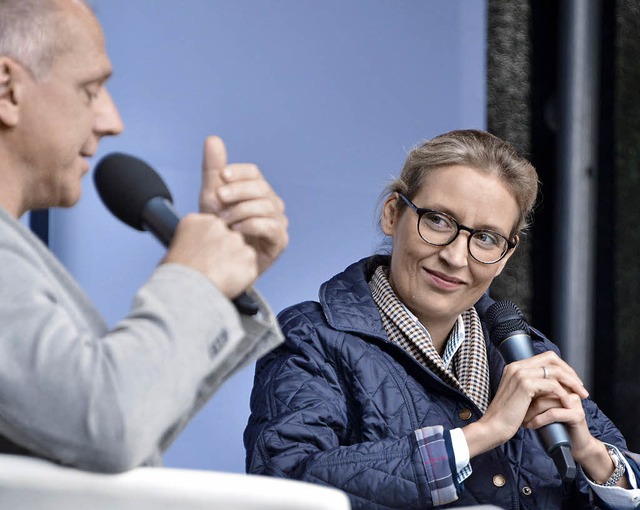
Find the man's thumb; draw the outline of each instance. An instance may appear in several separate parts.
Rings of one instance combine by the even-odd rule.
[[[221,173],[227,164],[227,158],[226,149],[224,143],[220,137],[213,135],[205,138],[202,168],[202,187],[200,195],[200,208],[201,212],[215,213],[219,211],[221,205],[217,195],[217,189],[223,184]]]

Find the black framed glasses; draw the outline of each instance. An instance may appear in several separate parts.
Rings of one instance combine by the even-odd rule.
[[[408,206],[412,208],[418,216],[417,228],[419,236],[427,243],[434,246],[445,246],[453,242],[463,230],[469,233],[467,244],[469,253],[473,259],[483,264],[493,264],[499,262],[517,243],[496,232],[486,229],[473,229],[460,223],[454,218],[446,213],[430,209],[417,207],[412,201],[399,192],[398,196],[404,200]]]

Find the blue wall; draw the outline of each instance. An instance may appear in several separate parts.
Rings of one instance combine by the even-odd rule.
[[[257,285],[276,311],[301,300],[315,299],[320,283],[353,261],[373,253],[382,241],[377,232],[376,204],[380,191],[400,169],[409,148],[424,139],[453,128],[485,126],[485,0],[104,0],[92,0],[97,14],[103,25],[115,73],[109,87],[126,123],[124,135],[103,142],[99,156],[115,150],[133,153],[145,159],[163,175],[173,193],[177,209],[183,214],[197,208],[202,142],[207,134],[219,134],[226,142],[230,160],[256,162],[285,201],[290,221],[290,247]],[[88,177],[80,204],[73,209],[52,211],[51,245],[112,324],[125,315],[137,287],[145,280],[164,252],[151,235],[139,233],[118,222],[103,208]],[[253,374],[252,366],[231,379],[194,420],[168,452],[165,461],[168,466],[244,472],[242,434],[248,415],[248,400]]]

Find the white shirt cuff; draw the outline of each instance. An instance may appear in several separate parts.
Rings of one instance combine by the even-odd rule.
[[[593,482],[587,477],[585,477],[592,489],[603,502],[612,507],[623,509],[627,508],[631,509],[636,507],[640,501],[640,490],[634,473],[625,457],[621,453],[621,457],[626,466],[626,474],[632,489],[626,489],[617,486],[609,487],[604,487]],[[615,449],[618,449],[612,445],[608,445]]]
[[[452,446],[455,458],[457,472],[460,472],[470,463],[470,455],[467,440],[461,428],[450,429],[450,434]]]

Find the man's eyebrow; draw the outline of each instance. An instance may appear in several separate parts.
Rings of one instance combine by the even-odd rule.
[[[113,74],[113,70],[110,70],[99,76],[93,78],[89,78],[83,82],[82,83],[83,86],[91,85],[95,84],[98,85],[102,85],[112,78]]]

